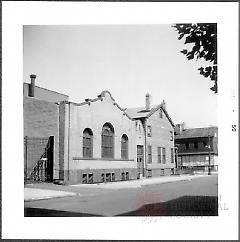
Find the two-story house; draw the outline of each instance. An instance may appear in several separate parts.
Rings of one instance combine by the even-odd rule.
[[[198,128],[184,129],[183,124],[177,124],[175,130],[175,144],[178,148],[178,168],[182,169],[189,168],[196,170],[203,170],[207,171],[209,168],[216,171],[218,168],[218,163],[217,159],[218,155],[218,127],[210,127]]]

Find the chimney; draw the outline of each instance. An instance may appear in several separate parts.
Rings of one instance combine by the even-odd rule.
[[[150,95],[148,92],[146,95],[146,110],[150,110]]]
[[[31,83],[29,87],[29,95],[30,97],[34,97],[35,85],[35,83],[36,75],[32,74],[30,75],[31,81]]]
[[[165,100],[163,100],[162,102],[162,106],[165,110],[166,109],[166,105],[167,107]]]

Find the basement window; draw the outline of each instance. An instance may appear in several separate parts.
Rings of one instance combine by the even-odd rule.
[[[88,175],[88,183],[93,183],[93,174],[91,173],[89,174]]]
[[[101,175],[101,182],[105,182],[105,174],[103,172]]]
[[[111,173],[107,173],[106,176],[106,182],[110,182],[111,180]]]
[[[161,169],[161,174],[163,177],[164,173],[164,169]]]
[[[152,170],[147,170],[148,174],[147,173],[148,177],[152,177]]]
[[[82,183],[85,184],[87,183],[87,174],[83,173],[85,174],[82,174]]]
[[[112,181],[115,181],[115,173],[112,173]]]

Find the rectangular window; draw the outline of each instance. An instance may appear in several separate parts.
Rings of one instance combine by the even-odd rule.
[[[166,164],[166,150],[163,146],[162,148],[162,158],[163,164]]]
[[[93,174],[91,173],[89,174],[88,175],[88,183],[93,183]]]
[[[111,180],[111,173],[107,173],[106,176],[106,182],[110,182]]]
[[[164,173],[164,169],[161,169],[161,174],[163,177]]]
[[[185,143],[186,150],[190,149],[189,148],[189,143]]]
[[[161,163],[162,161],[162,148],[161,147],[157,147],[158,157],[158,163]]]
[[[171,175],[174,175],[174,168],[171,168]]]
[[[125,173],[123,171],[121,174],[121,180],[124,181],[125,179]]]
[[[171,148],[171,163],[174,163],[174,148]]]
[[[129,180],[129,172],[126,172],[126,180]]]
[[[194,142],[194,148],[197,149],[198,149],[198,142]]]
[[[173,131],[170,131],[170,141],[173,141]]]
[[[152,170],[147,170],[148,172],[148,177],[152,177]]]
[[[112,173],[112,181],[115,181],[115,173]]]
[[[150,146],[147,147],[148,155],[148,163],[152,163],[152,147]]]
[[[151,127],[149,124],[147,127],[147,136],[150,137],[152,136]]]
[[[87,174],[82,174],[82,183],[86,184],[87,182]]]
[[[101,182],[105,182],[105,174],[103,172],[101,175]]]

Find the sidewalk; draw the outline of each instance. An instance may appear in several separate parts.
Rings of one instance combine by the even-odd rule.
[[[112,190],[124,189],[139,188],[150,185],[168,183],[172,182],[185,181],[190,181],[190,180],[207,176],[209,176],[205,174],[199,175],[191,175],[171,176],[151,178],[144,178],[140,180],[134,180],[114,182],[105,183],[89,184],[81,184],[65,186],[55,185],[54,188],[52,184],[46,185],[46,183],[44,188],[40,188],[33,184],[31,188],[28,186],[24,188],[24,201],[29,201],[45,199],[78,195],[87,196],[92,193],[93,190],[103,190],[107,189]],[[90,193],[86,192],[89,188]],[[84,193],[83,191],[84,188]],[[81,192],[82,189],[82,194]]]
[[[38,200],[54,198],[59,197],[71,196],[75,196],[76,194],[71,192],[57,191],[44,189],[30,188],[26,188],[25,186],[24,191],[24,201],[29,201]]]

